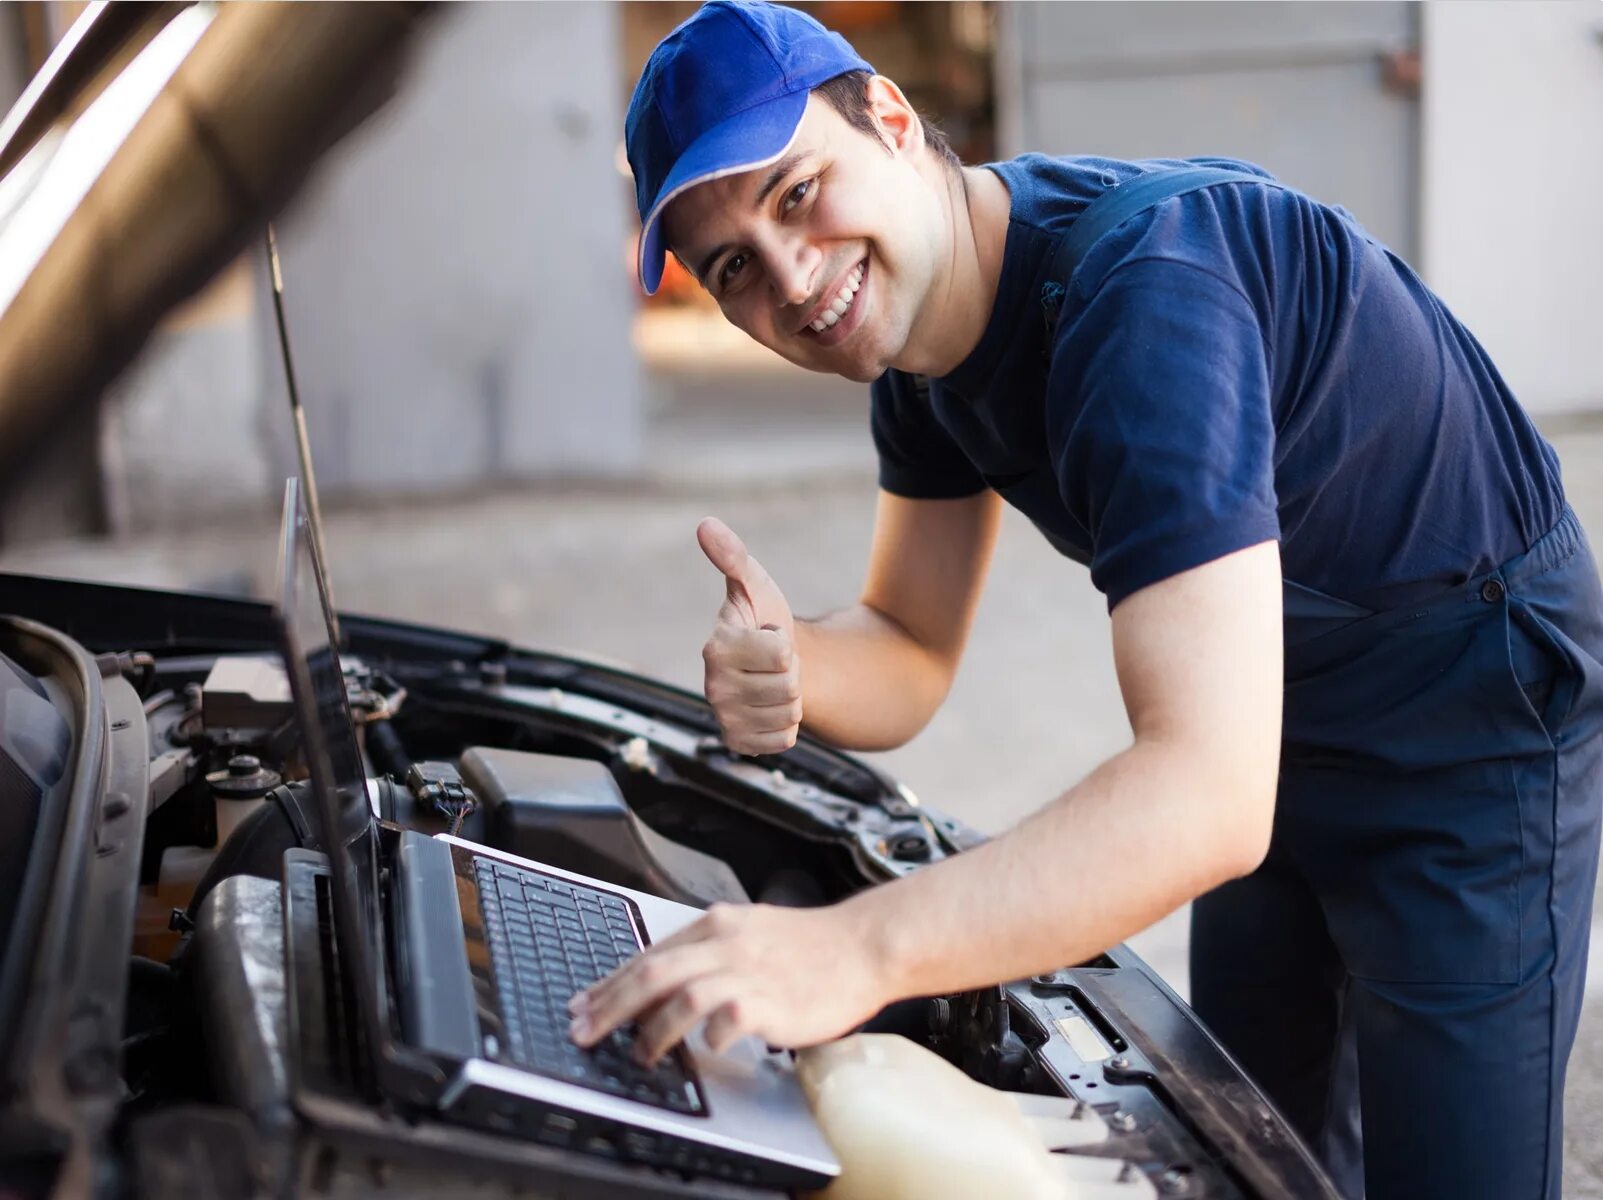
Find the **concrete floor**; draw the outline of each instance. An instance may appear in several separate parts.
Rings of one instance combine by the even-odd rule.
[[[693,529],[702,515],[718,514],[740,532],[804,616],[853,601],[869,541],[874,485],[862,392],[834,382],[765,377],[742,384],[724,377],[710,390],[691,378],[665,382],[652,434],[651,477],[628,487],[544,489],[381,507],[328,506],[331,576],[341,608],[456,627],[622,662],[680,685],[700,688],[700,649],[722,595],[721,581],[694,544]],[[947,705],[918,740],[880,759],[927,802],[988,830],[1001,830],[1060,792],[1128,741],[1107,639],[1105,606],[1082,570],[1055,555],[1024,520],[1009,512],[965,666]],[[259,519],[117,544],[44,544],[0,553],[0,569],[170,586],[267,589],[274,559],[274,518],[265,511]],[[1603,1200],[1603,945],[1595,937],[1588,1005],[1569,1074],[1565,1195],[1575,1200]],[[1603,424],[1571,422],[1548,427],[1563,459],[1572,502],[1592,531],[1603,530]],[[1185,917],[1182,910],[1131,941],[1175,985],[1185,990]],[[744,386],[755,399],[730,401]]]

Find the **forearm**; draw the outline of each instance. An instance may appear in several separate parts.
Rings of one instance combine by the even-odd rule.
[[[951,669],[898,623],[869,605],[860,604],[815,620],[797,620],[795,634],[803,694],[803,730],[841,749],[880,750],[902,745],[923,729],[945,698],[951,679]]]
[[[1266,849],[1273,808],[1273,777],[1210,782],[1180,746],[1160,742],[1136,745],[1105,763],[1084,781],[1007,834],[937,866],[854,897],[844,911],[888,966],[888,986],[896,998],[958,991],[1046,972],[1091,958],[1220,883],[1251,870]]]

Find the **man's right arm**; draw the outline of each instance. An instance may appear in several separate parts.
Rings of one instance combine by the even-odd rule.
[[[969,634],[991,560],[1003,502],[990,490],[959,499],[909,499],[880,491],[866,581],[858,605],[819,619],[797,623],[796,644],[802,667],[804,727],[808,733],[839,747],[856,750],[884,750],[904,744],[924,728],[949,693]]]
[[[990,491],[958,499],[916,500],[880,492],[866,582],[858,604],[814,621],[793,620],[776,583],[717,522],[703,524],[702,546],[729,581],[729,596],[704,651],[707,690],[731,748],[744,753],[772,753],[794,743],[795,726],[779,720],[793,713],[778,703],[799,689],[801,726],[810,734],[841,748],[876,751],[904,744],[926,725],[948,693],[970,630],[992,554],[1002,501]]]

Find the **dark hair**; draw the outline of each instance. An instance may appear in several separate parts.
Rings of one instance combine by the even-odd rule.
[[[865,93],[872,76],[864,71],[853,71],[836,76],[813,89],[813,94],[823,98],[851,127],[883,144],[884,139],[871,114]],[[953,169],[961,167],[961,162],[944,133],[926,117],[920,114],[919,119],[923,129],[924,138],[939,160]]]

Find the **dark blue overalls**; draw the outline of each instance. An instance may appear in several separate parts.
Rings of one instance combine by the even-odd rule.
[[[1575,515],[1566,508],[1560,522],[1520,556],[1425,603],[1377,613],[1285,581],[1285,694],[1281,772],[1272,846],[1261,868],[1198,899],[1192,912],[1191,975],[1194,1006],[1318,1151],[1346,1195],[1374,1200],[1533,1200],[1560,1195],[1564,1071],[1581,1010],[1603,803],[1603,594],[1596,565]],[[1063,281],[1096,238],[1161,199],[1227,181],[1276,186],[1256,176],[1200,167],[1156,173],[1122,184],[1089,207],[1064,238],[1050,278]]]

